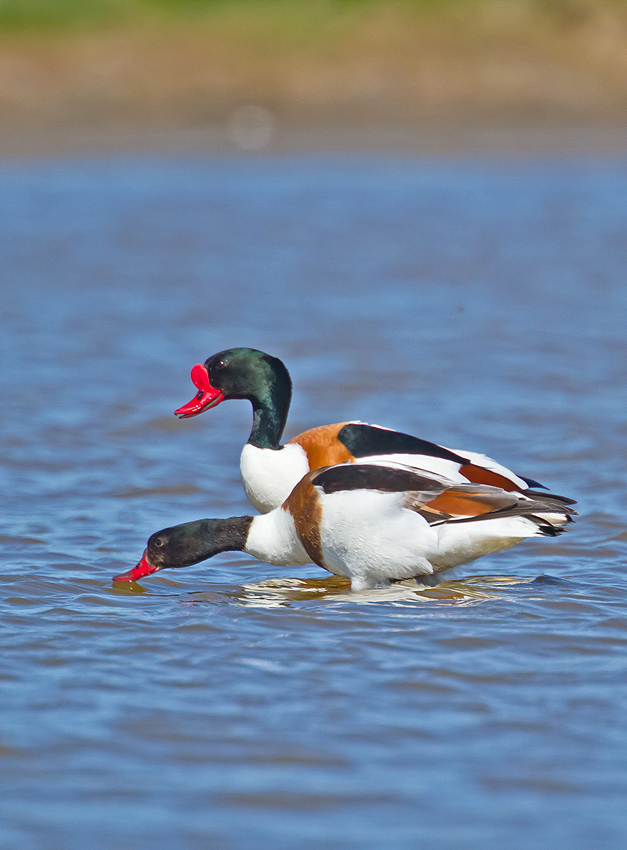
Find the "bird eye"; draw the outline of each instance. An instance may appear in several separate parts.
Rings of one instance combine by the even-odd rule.
[[[153,541],[155,546],[159,548],[163,547],[165,544],[165,539],[162,537],[158,537]]]

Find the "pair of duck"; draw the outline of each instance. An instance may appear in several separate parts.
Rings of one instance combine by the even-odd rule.
[[[487,456],[472,452],[457,452],[401,432],[357,422],[347,422],[313,428],[280,445],[291,401],[292,383],[285,365],[278,359],[255,349],[239,348],[222,351],[192,368],[191,378],[198,391],[191,401],[174,412],[181,418],[191,418],[229,399],[249,399],[253,408],[253,428],[241,455],[241,474],[246,495],[261,515],[193,521],[153,533],[137,566],[113,580],[134,581],[163,569],[193,565],[224,551],[243,551],[274,565],[303,565],[313,562],[331,572],[349,578],[353,590],[369,589],[402,579],[426,577],[488,554],[504,551],[526,538],[556,536],[571,521],[573,500],[546,492],[537,481],[519,476]]]

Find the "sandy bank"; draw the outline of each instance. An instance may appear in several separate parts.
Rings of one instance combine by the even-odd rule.
[[[270,1],[262,6],[227,6],[196,20],[136,24],[111,29],[13,33],[0,35],[0,155],[129,150],[217,151],[238,148],[287,150],[320,149],[388,149],[438,151],[479,150],[623,150],[627,120],[627,26],[614,7],[556,5],[539,17],[536,7],[499,0],[438,7],[431,13],[403,3],[348,4],[343,14],[329,14],[316,4],[305,14]],[[244,105],[254,105],[258,111],[241,112]]]

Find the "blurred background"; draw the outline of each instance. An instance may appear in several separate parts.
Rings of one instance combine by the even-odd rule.
[[[620,128],[627,116],[627,5],[621,0],[278,0],[4,0],[0,5],[0,154],[47,150],[147,146],[151,149],[215,149],[222,145],[246,148],[355,146],[442,149],[545,147],[614,148],[625,140]]]

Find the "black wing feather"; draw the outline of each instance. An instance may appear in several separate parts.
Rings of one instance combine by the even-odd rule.
[[[356,458],[387,454],[415,454],[442,458],[462,465],[469,463],[468,459],[438,445],[411,435],[400,432],[360,423],[347,423],[338,433],[337,438],[351,453]]]
[[[350,463],[325,468],[312,478],[312,483],[328,494],[342,491],[359,490],[375,490],[381,492],[401,492],[412,491],[431,494],[433,498],[448,489],[451,483],[430,474],[426,477],[406,467],[394,467],[376,464],[365,464]]]

